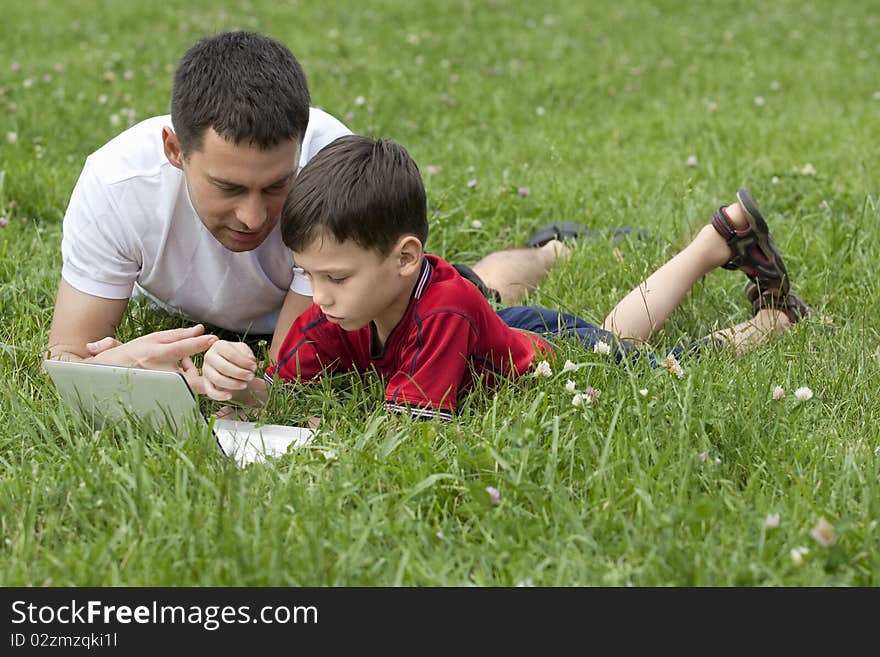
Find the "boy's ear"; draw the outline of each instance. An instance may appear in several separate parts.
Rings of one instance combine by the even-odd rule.
[[[401,275],[406,276],[413,273],[417,273],[421,265],[424,252],[421,241],[413,235],[405,235],[400,238],[394,249],[394,252]]]
[[[178,169],[183,169],[183,155],[181,147],[176,135],[168,126],[162,128],[162,137],[164,153],[169,162]]]

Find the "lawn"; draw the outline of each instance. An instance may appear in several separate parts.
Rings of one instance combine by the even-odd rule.
[[[176,0],[155,3],[0,1],[0,372],[0,585],[589,586],[880,586],[880,337],[876,320],[880,135],[880,9],[875,3],[630,0],[607,2],[389,1],[380,3],[254,0],[240,3]],[[62,216],[85,157],[127,126],[169,110],[170,79],[177,59],[199,37],[234,27],[265,32],[285,42],[304,65],[316,103],[361,133],[395,139],[408,147],[425,176],[431,215],[430,250],[456,262],[472,262],[490,250],[524,243],[536,227],[551,221],[578,221],[607,234],[619,225],[648,230],[648,239],[602,237],[575,242],[573,256],[550,274],[530,301],[600,321],[620,296],[681,247],[743,185],[761,202],[796,287],[815,313],[781,338],[737,359],[723,352],[683,362],[684,374],[622,366],[573,344],[563,346],[548,377],[531,377],[471,396],[449,424],[389,417],[380,409],[381,382],[345,376],[308,388],[276,389],[260,420],[298,425],[314,415],[323,419],[316,443],[264,464],[239,467],[219,453],[206,431],[154,432],[130,423],[95,432],[68,416],[41,367],[60,272]],[[750,316],[741,273],[718,270],[700,282],[654,344],[658,351]],[[124,338],[186,322],[134,307],[120,330]],[[574,406],[566,381],[601,391],[593,403]],[[809,401],[794,397],[800,386],[813,390]],[[813,531],[823,518],[834,530]]]

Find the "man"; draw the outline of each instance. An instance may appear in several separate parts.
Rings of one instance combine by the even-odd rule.
[[[197,391],[202,391],[201,377],[189,357],[207,349],[217,338],[205,334],[203,325],[149,334],[123,344],[114,338],[130,297],[145,297],[158,307],[199,322],[250,335],[274,333],[269,353],[272,360],[294,319],[311,304],[309,282],[280,238],[277,218],[298,171],[324,146],[351,131],[333,117],[311,106],[307,82],[300,65],[284,45],[258,33],[230,32],[200,41],[186,52],[174,75],[170,115],[149,119],[123,132],[88,158],[65,213],[62,246],[63,266],[49,338],[50,357],[181,371]],[[542,278],[565,248],[554,239],[538,249],[517,249],[490,254],[474,266],[475,277],[507,303],[523,297]]]

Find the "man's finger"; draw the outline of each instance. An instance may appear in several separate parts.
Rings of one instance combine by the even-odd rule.
[[[160,331],[153,334],[156,338],[158,342],[164,344],[177,342],[189,338],[200,336],[204,333],[205,329],[204,325],[199,324],[190,327],[171,329]]]
[[[177,340],[176,342],[161,345],[159,352],[161,355],[160,359],[164,361],[171,361],[178,362],[189,356],[201,353],[209,349],[212,344],[217,341],[217,337],[211,334]]]
[[[181,360],[181,367],[178,371],[183,375],[191,389],[196,394],[205,394],[205,380],[191,359],[187,357]]]
[[[95,342],[87,343],[86,347],[91,355],[94,356],[113,348],[120,346],[122,343],[111,336],[109,336]]]

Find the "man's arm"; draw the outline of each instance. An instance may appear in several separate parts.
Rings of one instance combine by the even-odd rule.
[[[49,357],[53,359],[80,360],[90,359],[92,355],[87,348],[87,344],[115,334],[127,306],[128,299],[107,299],[84,293],[74,288],[62,278],[57,293],[54,313],[48,340]]]
[[[291,290],[288,292],[279,315],[279,318],[274,331],[271,345],[268,354],[270,362],[277,362],[278,354],[280,348],[295,319],[312,305],[312,298],[307,296],[301,295]]]
[[[54,359],[89,360],[97,363],[176,371],[183,373],[191,386],[200,391],[201,377],[189,357],[206,350],[217,340],[216,336],[204,334],[204,327],[200,324],[191,327],[154,332],[122,344],[113,339],[127,305],[128,299],[105,299],[78,291],[62,279],[59,287],[49,339],[49,357]],[[89,343],[100,343],[89,348]]]

